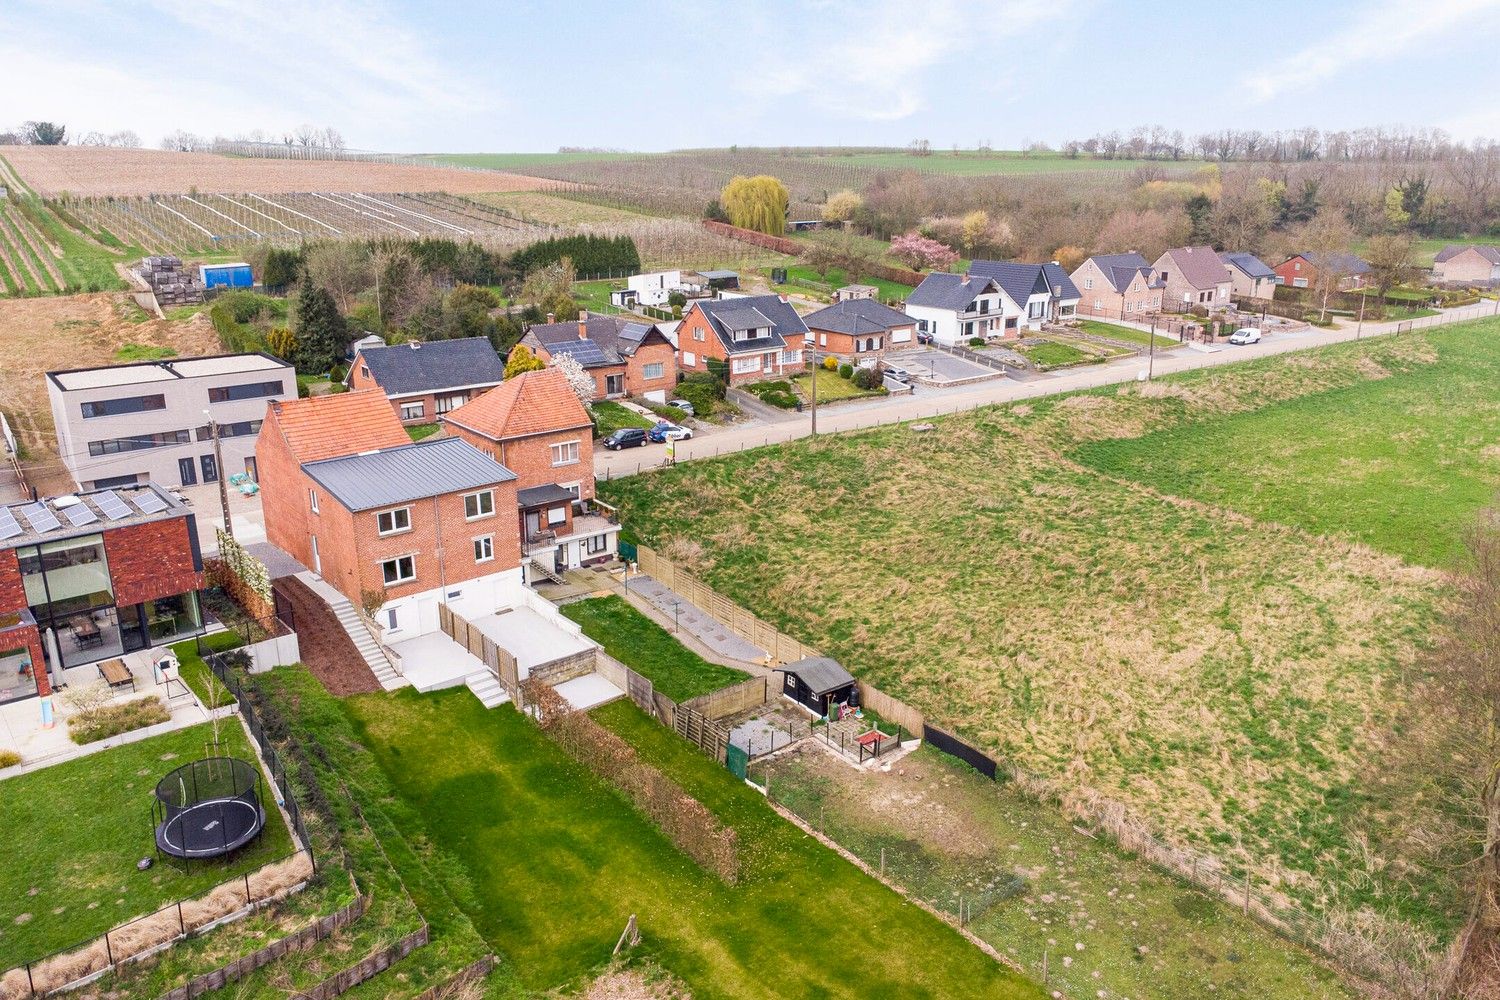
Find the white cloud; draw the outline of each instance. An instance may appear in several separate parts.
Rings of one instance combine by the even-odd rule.
[[[762,41],[775,50],[735,82],[738,89],[753,103],[792,109],[799,105],[820,112],[874,122],[890,122],[909,118],[929,107],[931,95],[939,88],[957,96],[979,72],[1003,73],[1019,51],[1004,45],[1047,23],[1068,19],[1073,0],[1011,0],[974,5],[942,0],[914,6],[909,0],[887,0],[854,4],[826,0],[816,5],[816,24],[800,23],[790,32],[778,17],[760,23]],[[935,70],[948,72],[934,80]]]
[[[1408,0],[1388,0],[1384,4],[1349,18],[1327,37],[1277,59],[1245,77],[1244,83],[1255,103],[1263,103],[1303,87],[1324,81],[1363,64],[1431,53],[1431,45],[1439,38],[1495,30],[1494,14],[1500,10],[1500,0],[1444,0],[1420,5],[1420,10]]]

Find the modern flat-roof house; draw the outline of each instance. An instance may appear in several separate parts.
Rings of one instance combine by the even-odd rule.
[[[1081,297],[1076,309],[1079,315],[1105,318],[1138,320],[1161,311],[1164,284],[1154,273],[1150,263],[1140,253],[1133,252],[1097,255],[1088,258],[1070,276]]]
[[[1230,306],[1233,285],[1230,271],[1210,246],[1172,248],[1166,251],[1151,266],[1164,287],[1162,303],[1164,309],[1170,312],[1185,312],[1195,306],[1216,309]]]
[[[530,583],[535,577],[610,560],[617,553],[620,524],[594,507],[592,421],[560,370],[551,368],[519,374],[442,418],[445,432],[469,443],[517,474],[517,519],[520,527],[524,574]],[[535,574],[534,562],[544,571]]]
[[[595,400],[635,396],[664,404],[677,382],[676,351],[671,342],[654,323],[581,312],[577,321],[532,325],[521,342],[545,363],[562,354],[572,356],[595,381]]]
[[[356,606],[370,606],[387,642],[414,637],[438,630],[438,605],[445,602],[462,615],[488,614],[524,599],[516,509],[516,474],[460,438],[435,437],[413,444],[381,392],[362,392],[281,402],[271,405],[258,448],[268,539],[324,579]]]
[[[1068,275],[1056,263],[1038,264],[975,260],[965,276],[939,272],[928,275],[906,300],[906,313],[917,320],[917,330],[948,346],[966,344],[971,338],[1020,337],[1022,329],[1037,330],[1043,324],[1073,317],[1081,297]]]
[[[1333,283],[1332,288],[1339,290],[1355,290],[1363,287],[1371,271],[1370,265],[1356,255],[1344,253],[1328,254],[1326,260],[1321,255],[1308,252],[1293,255],[1274,268],[1276,283],[1298,288],[1320,287],[1325,273]]]
[[[101,673],[91,665],[134,651],[167,644],[203,631],[198,594],[203,585],[203,567],[193,512],[168,491],[154,484],[83,492],[0,509],[0,703],[50,694],[57,686],[95,681]],[[50,704],[43,704],[42,721],[51,722]]]
[[[880,356],[894,350],[910,349],[916,345],[916,319],[871,298],[846,298],[803,318],[809,330],[809,343],[819,352],[858,362]]]
[[[679,292],[686,297],[698,297],[708,294],[708,281],[702,275],[692,271],[673,270],[632,275],[627,280],[627,288],[610,291],[611,305],[626,308],[636,305],[660,307],[666,306],[672,293]]]
[[[353,390],[378,389],[384,393],[402,423],[411,425],[435,422],[443,414],[462,405],[475,395],[499,384],[503,380],[504,364],[487,338],[477,337],[359,348],[350,366],[347,385]]]
[[[1225,252],[1218,255],[1231,274],[1232,294],[1237,297],[1268,301],[1273,300],[1276,281],[1275,272],[1255,255],[1247,252]]]
[[[254,447],[268,401],[297,398],[295,371],[290,364],[262,352],[157,361],[48,372],[46,381],[60,455],[81,489],[97,489],[153,482],[167,487],[190,486],[244,471],[255,479]],[[209,420],[218,423],[224,469],[218,468]]]
[[[1500,285],[1500,247],[1489,245],[1448,245],[1435,256],[1432,271],[1432,279],[1437,282],[1478,286],[1482,287]]]
[[[802,353],[808,328],[787,298],[777,295],[758,295],[694,302],[677,330],[679,366],[685,374],[708,372],[710,361],[724,362],[728,368],[728,380],[731,385],[793,376],[805,370]]]

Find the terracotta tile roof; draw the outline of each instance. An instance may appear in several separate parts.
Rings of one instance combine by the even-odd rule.
[[[591,419],[561,370],[553,367],[518,375],[449,412],[443,419],[497,441],[553,431],[591,426]]]
[[[268,418],[276,423],[292,454],[300,464],[367,451],[410,444],[411,440],[384,394],[377,389],[339,394],[270,402]]]

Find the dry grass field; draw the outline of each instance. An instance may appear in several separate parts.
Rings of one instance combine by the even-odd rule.
[[[1314,910],[1375,913],[1445,934],[1463,918],[1455,858],[1433,848],[1458,821],[1391,763],[1385,746],[1406,719],[1407,681],[1447,593],[1444,574],[1350,540],[1249,516],[1101,473],[1067,457],[1076,447],[1323,396],[1336,408],[1343,392],[1378,380],[1393,386],[1456,360],[1442,356],[1445,343],[1477,334],[1473,324],[1425,336],[1349,345],[1197,373],[1182,378],[948,417],[927,435],[896,427],[748,452],[610,483],[603,491],[641,538],[700,570],[710,583],[872,681],[1074,797],[1105,796],[1166,839],[1214,854],[1231,873]],[[1461,406],[1423,418],[1464,422]],[[1317,420],[1305,416],[1301,432],[1317,434]]]
[[[517,174],[349,161],[295,161],[227,157],[214,154],[72,146],[4,146],[0,152],[25,182],[41,196],[112,196],[204,192],[241,193],[277,193],[319,191],[355,191],[375,193],[438,191],[455,194],[545,189],[556,182]]]
[[[180,357],[221,352],[219,337],[204,313],[183,321],[164,321],[151,318],[124,293],[98,293],[74,296],[0,300],[0,355],[7,359],[0,367],[0,403],[23,447],[28,476],[43,493],[61,493],[74,488],[67,473],[56,459],[57,447],[44,376],[46,371],[118,363],[125,345],[171,349]]]

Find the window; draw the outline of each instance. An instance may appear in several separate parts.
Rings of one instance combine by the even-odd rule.
[[[440,415],[445,414],[465,404],[468,398],[466,394],[454,394],[444,397],[438,398],[435,405],[436,413]]]
[[[549,508],[547,512],[547,522],[549,526],[564,524],[567,519],[568,508],[564,506]]]
[[[700,327],[695,327],[693,331],[693,337],[695,341],[701,342],[705,340],[705,331]]]
[[[1102,300],[1097,298],[1093,301],[1093,307],[1096,311],[1102,309]]]
[[[370,379],[370,371],[366,365],[361,365],[360,372],[362,378],[366,379]]]
[[[394,608],[386,610],[387,624],[387,629],[393,631],[399,629],[398,618],[398,610]]]
[[[826,347],[827,343],[827,334],[819,332],[819,346],[823,346]]]
[[[762,356],[757,356],[752,358],[736,359],[733,363],[733,371],[736,373],[743,373],[760,371],[763,365]]]
[[[191,433],[186,429],[103,440],[89,442],[88,447],[89,454],[94,457],[131,451],[148,449],[191,442]]]
[[[696,356],[693,352],[687,351],[682,352],[682,362],[685,367],[696,367]]]
[[[973,336],[973,330],[974,324],[971,322],[965,322],[962,326],[962,335],[966,338]]]
[[[401,420],[422,419],[425,415],[425,403],[422,401],[402,403],[400,407]]]
[[[795,365],[801,363],[801,351],[793,350],[784,351],[783,358],[784,365]]]
[[[127,486],[133,486],[138,484],[138,474],[130,474],[94,480],[92,484],[93,489],[98,490]]]
[[[466,519],[473,520],[494,514],[494,496],[492,490],[464,495],[464,507]]]
[[[263,422],[259,420],[218,424],[220,438],[228,438],[258,434]],[[204,425],[196,429],[195,436],[198,441],[212,440],[212,426]]]
[[[143,396],[85,402],[81,404],[82,415],[85,419],[98,417],[166,409],[163,394]]]
[[[648,380],[659,379],[664,377],[665,373],[664,363],[659,362],[646,364],[643,369],[643,377]]]
[[[1093,286],[1093,278],[1084,278],[1084,288],[1087,290],[1092,290]]]
[[[606,551],[608,546],[608,536],[604,534],[592,536],[585,540],[585,549],[588,554],[596,554]]]
[[[484,563],[494,560],[493,536],[487,535],[473,539],[475,563]]]
[[[377,530],[379,535],[384,536],[405,532],[411,530],[410,507],[402,507],[377,513]]]
[[[606,395],[621,395],[625,393],[624,374],[614,374],[612,375],[607,375],[605,381],[605,389]]]
[[[579,441],[570,441],[551,445],[551,463],[554,467],[577,463],[579,459]]]
[[[284,390],[284,383],[279,380],[273,381],[208,388],[208,401],[214,403],[263,398],[282,394]]]
[[[309,489],[309,495],[310,509],[312,513],[316,514],[320,513],[319,508],[318,495],[315,489]]]
[[[1043,316],[1045,308],[1045,303],[1040,301],[1034,301],[1029,303],[1028,310],[1028,315],[1030,319],[1037,319]]]
[[[904,327],[895,329],[892,332],[891,339],[892,343],[905,343],[910,341],[912,336],[912,329]]]
[[[1304,288],[1308,287],[1308,279],[1300,277],[1294,278],[1293,283],[1294,287],[1300,288]]]
[[[385,561],[380,563],[384,584],[388,586],[412,581],[416,578],[414,562],[414,556],[408,555]]]

